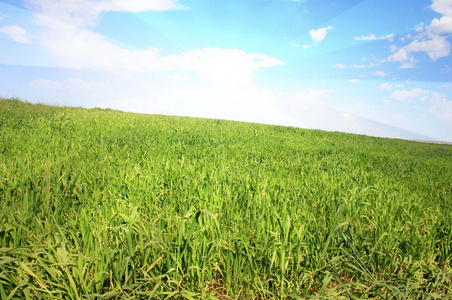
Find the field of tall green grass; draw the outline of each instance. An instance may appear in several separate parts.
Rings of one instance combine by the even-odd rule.
[[[0,299],[363,299],[435,299],[452,297],[452,146],[379,138],[332,132],[218,120],[125,113],[111,110],[72,108],[30,104],[14,99],[1,99],[0,108]]]

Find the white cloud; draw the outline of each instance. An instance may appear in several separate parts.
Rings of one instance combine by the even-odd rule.
[[[401,83],[395,84],[390,83],[386,82],[381,84],[377,87],[381,90],[389,90],[395,88],[403,88],[405,85]]]
[[[403,47],[393,54],[391,55],[386,59],[381,62],[401,62],[400,68],[404,69],[407,68],[415,68],[415,64],[416,60],[414,58],[407,49],[407,47]]]
[[[366,68],[366,65],[365,64],[357,65],[359,64],[355,64],[351,67],[354,68],[359,69],[363,68]]]
[[[349,80],[350,82],[356,84],[354,83],[358,83],[360,80],[356,78]]]
[[[433,0],[432,6],[431,6],[433,10],[441,14],[448,16],[452,16],[452,2],[449,0]]]
[[[295,48],[301,48],[303,47],[299,45],[292,41],[293,42],[288,43]]]
[[[384,77],[388,75],[389,74],[382,71],[377,71],[376,70],[375,75],[379,76]]]
[[[375,35],[371,33],[369,36],[354,37],[354,40],[375,40],[377,39]]]
[[[442,57],[449,56],[451,49],[451,47],[446,37],[434,34],[427,34],[426,38],[420,39],[415,40],[405,47],[407,52],[426,52],[430,58],[434,61]]]
[[[394,38],[394,34],[393,33],[380,37],[380,39],[384,39],[389,41],[392,42]]]
[[[31,43],[30,37],[28,33],[21,27],[17,25],[9,26],[4,25],[1,29],[0,27],[0,32],[1,32],[7,35],[8,37],[17,42],[22,43],[28,44]]]
[[[401,62],[401,68],[411,68],[415,67],[415,60],[412,53],[422,52],[426,53],[433,62],[443,57],[449,56],[451,51],[451,45],[448,41],[448,34],[452,33],[452,2],[449,0],[434,0],[431,7],[434,11],[443,15],[441,18],[434,18],[429,26],[425,26],[422,24],[417,28],[418,34],[414,36],[409,34],[404,38],[399,40],[404,41],[407,39],[412,39],[414,40],[407,45],[402,47],[397,51],[397,47],[391,45],[391,52],[394,53],[382,62]]]
[[[301,49],[305,50],[311,47],[310,45],[302,45],[304,46],[299,45],[294,42],[290,42],[289,44],[295,48],[303,48]]]
[[[416,66],[414,62],[414,60],[412,61],[402,62],[400,66],[401,69],[407,69],[416,68]]]
[[[187,75],[182,72],[176,72],[172,74],[171,77],[173,79],[181,81],[185,81],[188,80]]]
[[[58,66],[71,68],[105,70],[112,71],[117,73],[128,72],[170,72],[180,70],[195,71],[208,83],[218,85],[226,85],[249,84],[254,78],[254,73],[262,68],[280,65],[285,63],[274,58],[269,57],[263,54],[246,53],[245,51],[232,49],[208,48],[186,51],[181,54],[173,55],[163,55],[161,49],[153,48],[134,50],[124,49],[107,41],[104,36],[85,28],[80,28],[59,22],[58,26],[53,26],[44,34],[40,38],[40,43],[54,58],[57,62]]]
[[[431,112],[441,119],[448,123],[452,125],[452,101],[448,101],[445,96],[445,95],[438,93],[433,94],[428,100],[432,103]]]
[[[409,56],[409,53],[406,48],[402,48],[390,56],[385,60],[388,62],[399,62],[403,61],[412,60],[413,58]]]
[[[324,101],[327,96],[332,94],[334,91],[330,89],[311,89],[313,90],[301,91],[296,93],[285,95],[283,97],[289,111],[300,111],[307,112],[314,107],[320,106],[325,107],[327,106]]]
[[[96,1],[84,0],[28,0],[35,11],[36,23],[46,30],[38,38],[39,42],[53,57],[58,67],[63,67],[81,69],[105,70],[117,73],[115,74],[149,72],[178,72],[182,71],[195,72],[208,84],[220,86],[250,85],[255,76],[255,72],[262,68],[285,64],[281,61],[263,54],[247,53],[241,50],[233,49],[208,48],[186,51],[180,54],[164,55],[161,49],[153,48],[130,50],[118,46],[110,42],[102,35],[89,28],[101,12],[112,11],[129,11],[162,10],[178,8],[175,1],[165,0],[132,0],[127,2],[116,0],[100,0]]]
[[[153,10],[159,11],[182,8],[173,0],[130,0],[126,1],[114,0],[99,0],[95,1],[91,0],[26,0],[28,7],[37,14],[41,20],[54,20],[80,27],[90,27],[96,25],[97,20],[99,15],[104,12],[139,12]]]
[[[424,108],[425,113],[433,114],[447,123],[452,124],[452,101],[447,100],[447,95],[437,92],[429,90],[418,88],[408,90],[397,90],[391,93],[391,98],[400,101],[405,101],[410,102],[416,99],[428,104],[430,105]]]
[[[393,33],[383,36],[378,37],[378,38],[372,33],[371,32],[368,36],[354,37],[354,40],[364,40],[368,41],[375,40],[387,40],[392,42],[394,38],[394,34]]]
[[[378,87],[381,90],[387,90],[395,88],[403,88],[404,86],[404,84],[394,84],[386,82],[382,84]]]
[[[324,39],[325,38],[328,31],[333,29],[333,27],[332,26],[329,26],[315,30],[313,30],[309,31],[309,32],[314,43],[318,43]]]
[[[160,50],[156,48],[151,48],[139,50],[129,50],[121,48],[109,42],[101,35],[87,29],[82,29],[69,25],[60,22],[58,26],[52,26],[45,33],[40,36],[40,43],[54,58],[58,66],[81,69],[91,69],[115,71],[116,70],[143,71],[160,69]]]
[[[334,68],[343,69],[346,67],[342,64],[336,63],[338,64],[336,64],[333,66]]]
[[[428,90],[424,90],[420,88],[414,88],[416,89],[408,90],[397,90],[392,93],[391,96],[392,99],[400,101],[411,101],[412,99],[431,94],[432,92]]]
[[[444,34],[451,33],[452,31],[452,17],[448,16],[444,16],[439,19],[438,18],[434,18],[431,23],[430,28],[434,33],[440,34]]]
[[[393,87],[393,85],[389,83],[386,82],[382,84],[379,86],[379,89],[383,90],[388,89],[392,89]]]
[[[254,79],[254,72],[264,67],[271,67],[285,64],[281,61],[261,54],[249,54],[242,50],[213,48],[204,48],[206,49],[194,50],[185,52],[181,55],[174,55],[163,58],[163,62],[168,61],[175,64],[174,67],[179,69],[196,71],[203,79],[213,85],[222,86],[226,86],[248,84]]]

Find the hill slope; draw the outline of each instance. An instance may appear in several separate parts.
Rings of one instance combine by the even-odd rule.
[[[295,298],[310,295],[337,298],[418,298],[451,296],[452,198],[452,146],[440,145],[293,128],[216,120],[134,114],[108,110],[55,107],[29,104],[14,100],[0,100],[1,149],[0,164],[0,292],[2,297],[37,298],[161,298],[246,299]]]

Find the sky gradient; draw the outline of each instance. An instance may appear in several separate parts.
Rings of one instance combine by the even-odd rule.
[[[74,106],[110,108],[133,112],[216,118],[337,131],[396,138],[435,140],[452,142],[452,0],[419,1],[359,0],[76,0],[0,0],[0,97],[16,97],[30,102]]]

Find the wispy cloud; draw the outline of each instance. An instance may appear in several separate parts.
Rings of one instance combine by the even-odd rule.
[[[385,77],[385,76],[389,75],[389,74],[382,71],[376,71],[374,74],[381,77]]]
[[[452,101],[447,100],[447,95],[442,93],[420,88],[417,88],[409,90],[397,90],[391,93],[391,98],[398,101],[411,102],[415,100],[430,104],[424,109],[426,113],[430,113],[435,115],[444,121],[452,125]]]
[[[354,40],[375,40],[377,39],[375,35],[371,33],[369,36],[354,37]]]
[[[374,67],[378,65],[379,64],[375,64],[371,63],[367,65],[363,63],[361,64],[354,64],[350,66],[345,66],[344,64],[338,63],[334,65],[331,67],[336,68],[343,69],[345,68],[360,69]]]
[[[394,38],[394,34],[393,33],[380,37],[380,39],[388,40],[388,41],[392,42]]]
[[[292,41],[292,42],[289,43],[292,47],[297,48],[303,48],[303,46],[299,45]]]
[[[0,32],[4,33],[5,34],[10,38],[15,41],[19,43],[30,44],[31,42],[30,35],[21,27],[17,25],[9,26],[4,25],[6,26],[4,26],[0,28]]]
[[[379,86],[379,89],[384,90],[388,89],[392,89],[393,87],[393,85],[386,82],[382,84]]]
[[[140,12],[152,10],[159,11],[184,8],[178,4],[173,0],[130,0],[126,1],[110,0],[100,0],[96,1],[86,0],[25,0],[29,8],[37,14],[41,22],[50,22],[53,20],[63,22],[80,27],[90,27],[95,26],[100,14],[104,12]]]
[[[310,45],[302,45],[304,46],[299,45],[294,42],[290,42],[289,44],[293,47],[296,48],[300,48],[304,50],[305,50],[311,47]]]
[[[332,66],[335,68],[342,69],[343,69],[346,67],[342,64],[338,63]]]
[[[381,90],[387,90],[395,88],[402,88],[405,86],[402,84],[393,84],[386,82],[382,84],[378,87]]]
[[[364,64],[359,64],[361,65],[355,64],[351,67],[357,69],[366,68],[366,65]]]
[[[435,93],[429,90],[425,90],[420,88],[414,88],[416,89],[408,90],[397,90],[393,92],[392,91],[391,97],[392,99],[400,101],[410,101],[415,98],[419,98],[419,97],[433,94]]]
[[[394,38],[394,34],[391,34],[393,33],[383,36],[377,37],[372,33],[371,33],[367,36],[354,37],[354,40],[362,40],[366,41],[379,40],[387,40],[392,42]]]

